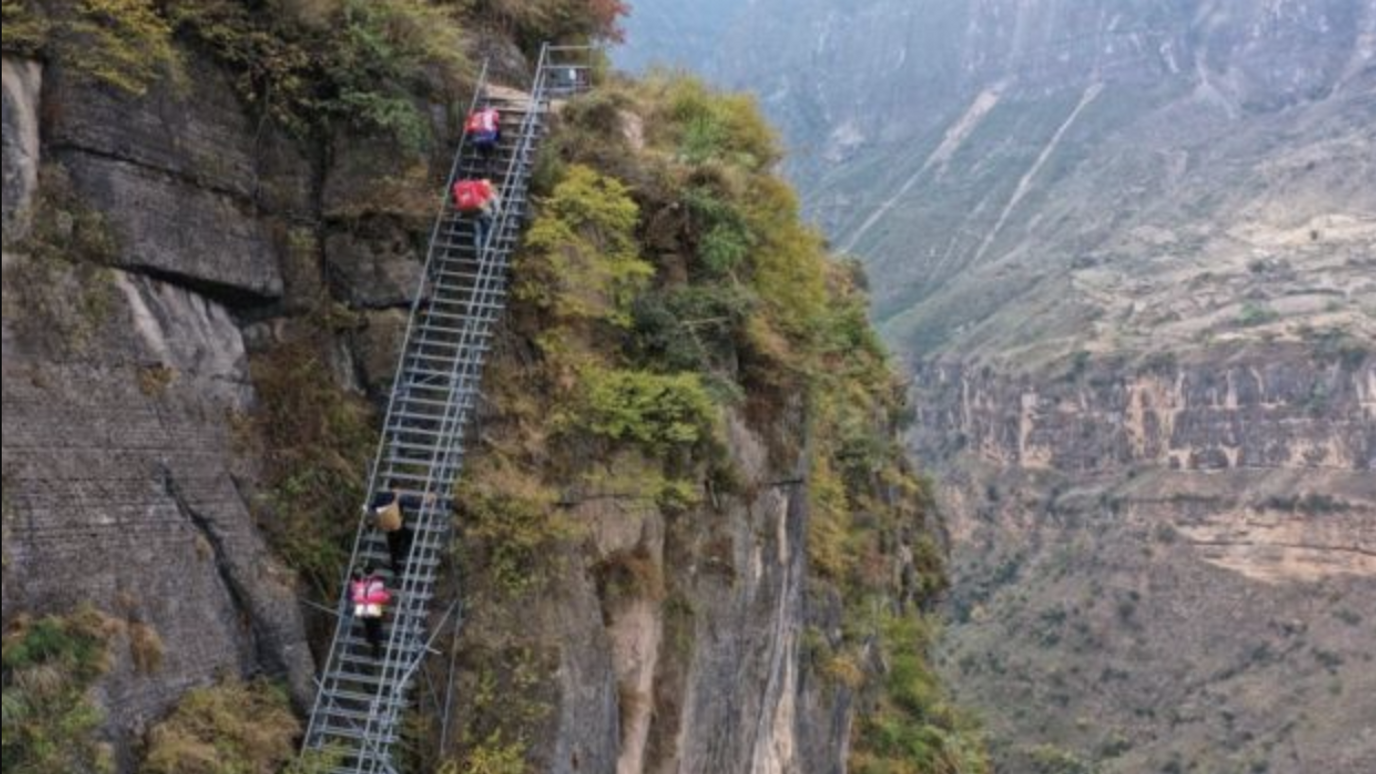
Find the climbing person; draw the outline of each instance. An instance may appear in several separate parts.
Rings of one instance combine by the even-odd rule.
[[[433,503],[436,499],[434,493],[427,494],[424,498],[411,494],[401,494],[395,487],[377,493],[370,504],[373,525],[382,532],[387,542],[391,567],[394,573],[404,572],[406,562],[414,536],[414,531],[410,523],[411,519],[407,512],[416,513],[423,504]]]
[[[377,573],[373,565],[368,565],[361,570],[355,568],[352,574],[351,594],[354,616],[363,622],[366,639],[371,646],[374,659],[381,660],[383,651],[383,634],[382,630],[383,608],[391,598],[384,581]]]
[[[483,161],[489,172],[496,149],[501,139],[500,112],[489,104],[485,104],[482,108],[474,111],[466,118],[465,129],[474,147]]]
[[[490,179],[484,178],[478,180],[468,179],[457,181],[452,189],[458,212],[474,216],[474,248],[476,253],[481,254],[493,221],[500,207],[500,196]]]

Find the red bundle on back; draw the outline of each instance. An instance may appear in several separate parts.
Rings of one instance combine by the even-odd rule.
[[[462,180],[454,184],[453,191],[456,206],[461,212],[470,213],[479,211],[491,199],[493,192],[491,184],[485,180]]]

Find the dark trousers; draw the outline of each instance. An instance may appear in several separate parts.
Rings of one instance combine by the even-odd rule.
[[[412,540],[413,533],[409,527],[403,526],[396,530],[385,532],[393,573],[400,573],[404,571]]]
[[[474,253],[481,256],[486,239],[487,234],[491,227],[492,223],[492,217],[488,212],[484,211],[475,215],[474,224]]]
[[[365,636],[372,648],[373,656],[376,659],[381,659],[383,650],[383,630],[381,617],[364,617],[360,619],[364,622]]]

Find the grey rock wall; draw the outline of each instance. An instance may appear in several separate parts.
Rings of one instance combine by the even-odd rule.
[[[38,113],[39,97],[42,81],[42,67],[36,62],[17,59],[5,56],[0,64],[3,69],[3,220],[4,241],[8,244],[21,238],[27,231],[27,210],[37,184],[39,153],[39,122]]]
[[[223,307],[183,288],[114,270],[75,280],[82,292],[99,292],[107,299],[89,339],[57,360],[48,341],[25,336],[15,318],[26,313],[9,277],[28,258],[12,256],[7,266],[3,352],[3,466],[7,509],[3,614],[7,620],[17,612],[60,612],[86,602],[106,613],[152,628],[165,650],[160,664],[144,675],[135,668],[131,653],[116,643],[114,668],[99,687],[110,718],[109,731],[126,768],[137,734],[162,715],[186,689],[229,675],[268,674],[287,681],[299,701],[308,697],[312,666],[294,593],[294,577],[272,561],[254,524],[244,492],[254,474],[252,463],[234,454],[233,418],[248,409],[252,396],[239,329]]]
[[[272,238],[284,212],[308,210],[309,164],[290,151],[272,134],[252,124],[222,73],[193,56],[186,82],[164,81],[153,84],[146,96],[134,98],[67,76],[57,67],[43,89],[46,141],[53,160],[65,166],[86,204],[102,212],[125,247],[118,260],[120,266],[170,277],[228,296],[237,294],[262,303],[280,297],[283,291],[281,245]],[[278,210],[269,215],[263,204]]]
[[[469,704],[482,683],[483,655],[513,647],[503,632],[516,614],[518,635],[551,650],[538,659],[550,673],[536,692],[549,709],[531,747],[537,770],[565,774],[589,770],[627,774],[687,772],[832,773],[844,772],[854,697],[845,686],[821,683],[804,654],[802,635],[808,627],[839,638],[840,611],[809,583],[805,546],[808,505],[799,472],[767,464],[761,439],[733,418],[730,448],[746,478],[745,494],[726,496],[681,513],[663,513],[645,495],[622,491],[587,491],[568,517],[589,534],[585,546],[549,564],[561,569],[546,589],[515,607],[488,604],[479,588],[464,633],[459,721],[473,716]],[[643,563],[637,572],[662,574],[662,582],[639,576],[617,588],[599,586],[597,566],[630,556]]]

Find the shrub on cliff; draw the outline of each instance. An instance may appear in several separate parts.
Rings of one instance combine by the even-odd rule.
[[[192,689],[183,696],[172,713],[149,732],[140,774],[273,774],[296,756],[295,738],[302,730],[292,710],[288,696],[281,688],[266,682],[227,681],[213,686]]]
[[[3,637],[3,737],[1,757],[5,774],[67,774],[74,771],[105,772],[114,770],[109,748],[98,741],[96,734],[104,715],[88,696],[89,689],[107,667],[107,641],[111,633],[109,623],[89,607],[65,617],[51,616],[38,619],[19,617]]]
[[[3,46],[5,51],[57,60],[70,75],[93,80],[132,95],[142,95],[153,81],[165,76],[180,77],[181,58],[172,42],[172,27],[152,0],[5,0],[3,7]]]
[[[832,261],[819,234],[801,221],[794,193],[769,170],[779,156],[774,137],[748,98],[717,95],[689,79],[659,76],[645,83],[614,85],[569,103],[540,161],[534,224],[515,263],[512,320],[516,353],[489,366],[484,392],[495,408],[467,470],[459,521],[469,576],[479,589],[496,584],[529,592],[548,566],[577,554],[569,538],[580,533],[561,509],[586,497],[649,501],[707,524],[722,498],[750,491],[723,445],[720,416],[743,421],[767,443],[770,470],[806,469],[809,508],[806,550],[816,592],[846,607],[841,635],[816,637],[807,662],[832,689],[857,692],[864,717],[858,720],[852,764],[867,772],[987,772],[980,737],[952,708],[925,664],[925,625],[915,610],[944,586],[941,551],[926,530],[931,491],[910,469],[895,435],[908,415],[904,393],[866,316],[865,279],[856,265]],[[610,573],[599,592],[623,598],[682,600],[669,572],[652,569]],[[699,546],[701,566],[731,568],[731,541],[711,537]],[[474,727],[496,724],[511,738],[537,738],[539,729],[487,717]],[[510,492],[544,492],[540,497],[511,497]],[[513,630],[496,639],[533,637]]]
[[[461,24],[452,8],[420,0],[325,0],[321,2],[277,4],[266,10],[232,0],[171,0],[167,13],[179,29],[198,41],[234,73],[237,90],[247,103],[300,134],[340,125],[395,138],[407,149],[420,149],[430,141],[429,125],[420,107],[423,99],[447,102],[469,65],[461,54]]]

